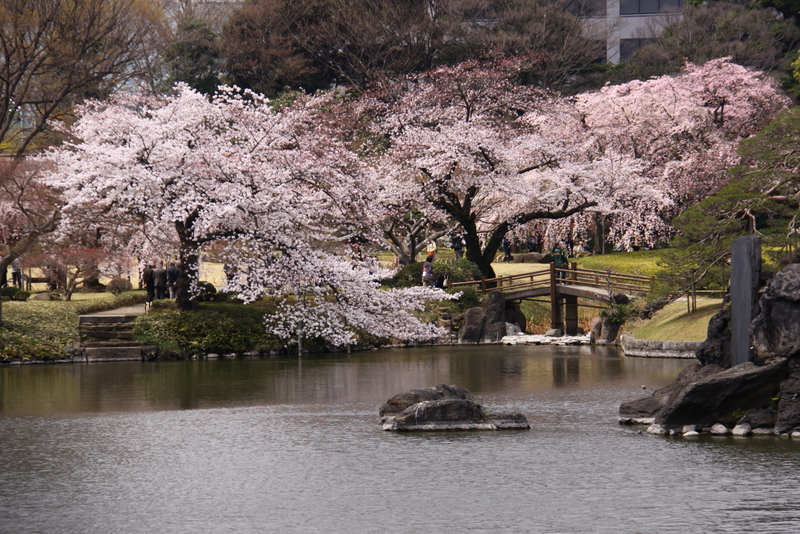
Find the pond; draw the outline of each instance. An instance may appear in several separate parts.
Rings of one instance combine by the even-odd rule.
[[[655,436],[616,423],[618,405],[671,382],[688,361],[626,358],[610,347],[495,346],[439,347],[282,359],[18,366],[0,368],[0,533],[123,533],[375,532],[697,533],[800,532],[800,443],[778,438],[707,437],[695,440]],[[525,412],[531,424],[531,431],[400,434],[381,431],[377,414],[380,404],[403,390],[442,383],[464,385],[489,409]]]

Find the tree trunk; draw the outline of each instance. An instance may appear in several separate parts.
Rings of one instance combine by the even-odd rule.
[[[12,256],[3,257],[0,261],[0,273],[7,273],[8,267],[13,260]],[[0,299],[0,327],[4,326],[3,325],[2,310],[2,299]]]
[[[186,223],[182,222],[176,222],[176,229],[179,237],[180,245],[179,255],[180,261],[180,273],[177,281],[176,296],[176,306],[179,311],[188,311],[196,309],[196,297],[191,288],[195,286],[199,279],[199,260],[198,245],[190,237],[192,216],[190,216]]]

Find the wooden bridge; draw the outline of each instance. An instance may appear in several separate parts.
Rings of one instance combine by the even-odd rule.
[[[569,335],[576,335],[578,326],[578,298],[601,302],[607,305],[627,302],[631,296],[644,297],[650,290],[654,278],[615,272],[579,268],[573,261],[567,269],[556,269],[555,264],[551,263],[548,268],[532,272],[495,278],[452,283],[450,287],[475,287],[479,292],[484,294],[490,291],[501,291],[506,300],[519,300],[530,299],[535,300],[539,297],[548,297],[551,305],[551,326]],[[562,302],[565,311],[562,315]]]

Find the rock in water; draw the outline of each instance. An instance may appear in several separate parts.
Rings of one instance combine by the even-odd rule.
[[[679,428],[687,424],[711,425],[727,418],[736,410],[752,406],[760,407],[768,405],[777,394],[779,384],[787,375],[787,359],[778,359],[768,365],[757,366],[750,362],[738,365],[722,372],[711,375],[691,383],[676,394],[671,395],[666,405],[655,417],[655,423],[669,429]]]
[[[462,387],[455,385],[440,384],[434,387],[412,389],[400,394],[396,395],[387,401],[380,409],[379,413],[381,416],[397,414],[418,403],[425,401],[430,401],[448,399],[458,399],[474,401],[473,397],[469,391]]]
[[[522,413],[488,413],[475,401],[467,390],[458,386],[439,385],[434,388],[415,389],[395,396],[384,404],[380,411],[384,430],[407,431],[479,430],[520,429],[529,429],[530,425]],[[397,408],[412,403],[398,413]],[[429,399],[436,396],[447,398]],[[415,399],[424,399],[414,403]]]

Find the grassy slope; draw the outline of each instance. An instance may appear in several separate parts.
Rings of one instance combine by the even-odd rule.
[[[711,318],[722,306],[722,299],[698,299],[697,309],[694,313],[688,314],[686,300],[674,302],[658,312],[651,320],[633,323],[626,325],[626,329],[639,339],[665,341],[702,341],[706,339],[708,322]]]

